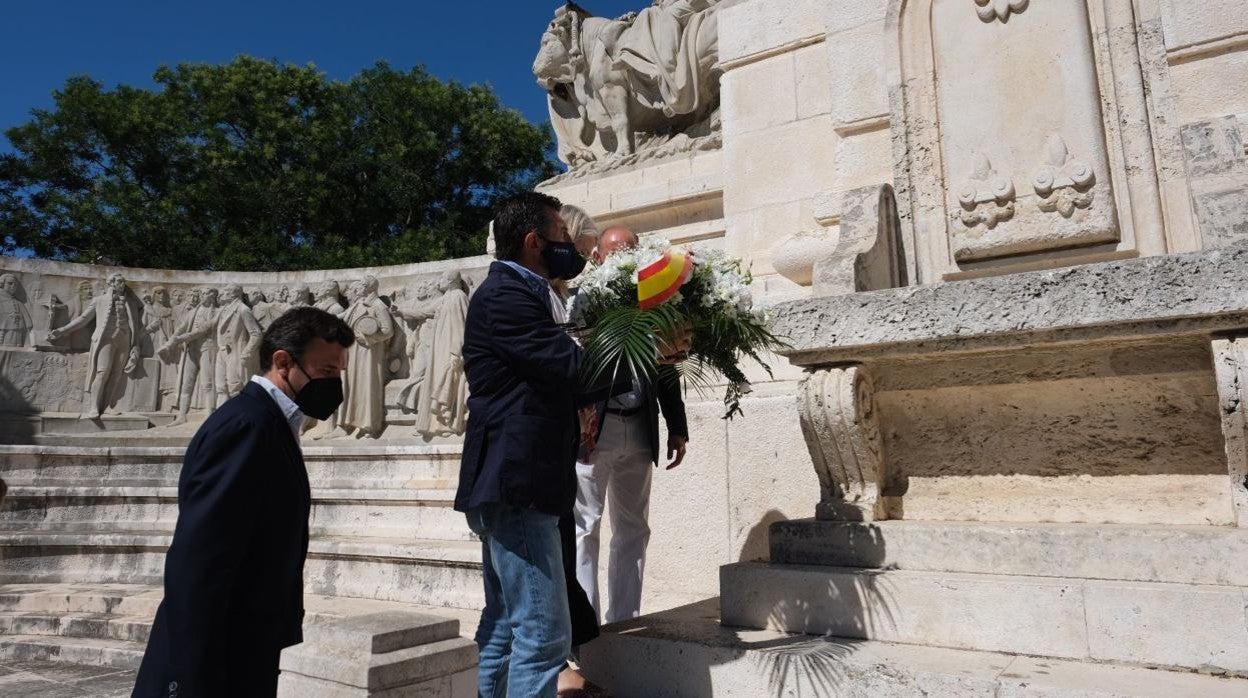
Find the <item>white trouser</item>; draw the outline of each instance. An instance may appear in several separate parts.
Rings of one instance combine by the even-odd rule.
[[[648,511],[653,465],[651,458],[648,420],[644,411],[626,418],[608,413],[604,417],[603,428],[590,464],[577,463],[578,488],[575,512],[577,555],[577,579],[586,592],[600,619],[604,617],[598,590],[598,563],[600,547],[600,526],[606,498],[610,498],[610,518],[612,532],[607,579],[608,607],[604,616],[607,624],[639,616],[646,549],[649,540]]]

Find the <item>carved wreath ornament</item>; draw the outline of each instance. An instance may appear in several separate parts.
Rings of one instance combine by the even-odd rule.
[[[995,20],[1006,22],[1011,13],[1021,13],[1029,6],[1029,0],[974,0],[977,6],[976,10],[980,19],[985,22],[991,22]]]
[[[997,174],[986,156],[980,153],[976,155],[976,165],[971,177],[959,186],[957,194],[961,209],[959,216],[962,223],[969,229],[974,229],[982,224],[989,229],[995,228],[1000,222],[1012,218],[1015,212],[1015,188],[1011,178]]]
[[[1033,177],[1033,185],[1039,200],[1038,205],[1041,210],[1047,212],[1057,212],[1064,217],[1070,218],[1077,209],[1087,209],[1093,204],[1094,194],[1091,190],[1095,182],[1095,174],[1090,165],[1071,156],[1064,140],[1055,133],[1046,141],[1046,161]]]

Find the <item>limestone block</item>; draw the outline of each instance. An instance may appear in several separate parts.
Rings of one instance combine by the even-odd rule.
[[[719,39],[720,61],[727,64],[760,54],[819,40],[825,35],[823,4],[822,0],[794,0],[778,3],[767,0],[748,0],[731,5],[724,5],[719,16]]]
[[[722,103],[721,112],[725,136],[730,139],[737,135],[782,125],[796,120],[798,108],[797,79],[795,53],[786,53],[740,67],[725,74],[722,80]]]
[[[725,250],[731,254],[751,260],[751,268],[757,283],[759,278],[776,273],[769,253],[781,241],[792,234],[813,228],[813,207],[810,201],[791,201],[783,203],[766,205],[753,210],[725,215]]]
[[[1243,695],[1245,681],[1189,673],[963,650],[733,629],[720,626],[714,601],[650,616],[619,625],[582,651],[582,665],[592,679],[616,696],[732,696],[740,698],[826,696],[853,698],[952,696],[963,698],[1173,698],[1180,696],[1230,698]]]
[[[837,129],[852,128],[866,120],[889,113],[886,72],[887,62],[885,52],[886,40],[881,16],[879,22],[872,22],[829,34],[825,46],[830,92],[833,96],[831,111]]]
[[[1239,562],[1248,556],[1248,530],[1224,526],[1135,526],[1090,524],[937,522],[924,520],[887,521],[870,524],[809,520],[779,522],[771,527],[771,562],[785,564],[1023,575],[1187,584],[1248,587],[1248,570]]]
[[[1214,363],[1220,407],[1221,423],[1230,480],[1229,487],[1235,511],[1236,520],[1239,526],[1248,526],[1248,337],[1214,339],[1213,343]]]
[[[940,520],[1018,520],[1209,524],[1230,524],[1229,493],[1219,483],[1225,466],[1216,400],[1208,371],[1197,366],[1184,373],[1091,377],[1021,383],[983,384],[881,393],[878,399],[890,469],[905,474],[908,484],[905,501],[907,517]]]
[[[1248,34],[1248,17],[1242,12],[1243,6],[1239,0],[1211,0],[1202,3],[1198,8],[1182,0],[1160,0],[1166,48],[1171,50],[1233,36]]]
[[[1213,673],[1230,672],[1248,677],[1248,627],[1245,616],[1245,589],[1236,587],[1198,587],[1183,585],[1127,585],[1091,581],[1084,588],[1090,654],[1093,659],[1193,668]]]
[[[844,136],[838,143],[836,153],[836,164],[833,190],[844,191],[891,181],[893,177],[892,168],[892,147],[887,120],[882,120],[870,129]]]
[[[648,185],[655,185],[687,179],[693,176],[692,165],[695,158],[691,157],[678,157],[668,161],[662,161],[652,164],[640,169],[644,183]]]
[[[731,214],[756,209],[767,205],[785,203],[812,197],[832,186],[834,175],[834,158],[837,139],[829,116],[820,116],[769,129],[740,135],[725,144],[725,212]]]
[[[1223,118],[1186,124],[1181,131],[1192,195],[1203,244],[1205,248],[1225,246],[1248,238],[1248,165],[1240,123],[1236,117],[1228,116]]]
[[[1079,581],[1049,578],[894,571],[882,572],[828,568],[741,563],[724,567],[721,573],[721,614],[726,626],[761,628],[818,635],[881,640],[952,648],[975,649],[1072,658],[1085,658],[1088,649],[1083,600]]]
[[[732,426],[723,419],[723,404],[717,399],[701,401],[695,393],[685,396],[690,434],[687,456],[683,464],[674,470],[666,470],[666,460],[657,466],[652,483],[649,521],[651,536],[646,563],[643,612],[655,608],[666,599],[705,598],[716,594],[719,566],[733,560],[730,548],[728,451],[727,430]],[[607,530],[603,534],[600,576],[605,580],[608,544]],[[660,444],[665,446],[667,435],[663,427]]]
[[[868,357],[929,355],[938,351],[953,352],[1061,342],[1107,342],[1230,330],[1248,325],[1248,246],[1241,245],[1188,254],[1122,261],[838,297],[834,296],[786,302],[774,308],[773,330],[788,337],[793,349],[784,353],[798,366],[858,361]]]
[[[458,621],[401,611],[388,611],[308,626],[304,643],[283,651],[279,695],[293,697],[313,694],[336,696],[427,696],[431,698],[456,698],[469,694],[462,675],[477,665],[477,650],[474,642],[458,637]]]
[[[1240,50],[1229,52],[1217,52],[1172,65],[1170,70],[1179,120],[1183,123],[1248,112],[1248,52]]]
[[[1184,672],[1164,672],[1155,670],[1102,664],[1068,662],[1018,656],[998,679],[999,687],[993,698],[1171,698],[1179,696],[1198,696],[1202,698],[1229,698],[1244,691],[1243,681],[1205,676]]]
[[[743,404],[745,414],[734,419],[728,429],[729,505],[730,545],[731,559],[739,561],[765,560],[768,556],[770,526],[774,523],[808,516],[814,511],[819,484],[806,450],[800,426],[797,405],[792,395],[796,385],[782,390],[780,395],[747,399]]]
[[[795,62],[797,111],[797,119],[805,119],[826,114],[833,108],[832,85],[830,78],[828,53],[822,46],[813,45],[799,49],[792,54]]]

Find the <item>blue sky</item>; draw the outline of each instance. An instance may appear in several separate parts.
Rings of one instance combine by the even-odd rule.
[[[559,0],[266,0],[200,0],[58,0],[54,2],[8,2],[3,10],[5,29],[0,52],[0,131],[26,121],[32,108],[51,106],[51,93],[73,75],[86,74],[110,86],[120,83],[149,87],[156,66],[187,61],[221,63],[243,53],[298,64],[313,63],[333,78],[345,79],[381,59],[403,69],[422,63],[436,76],[466,83],[492,83],[503,102],[535,121],[546,121],[545,99],[529,71],[542,33]],[[581,0],[581,5],[598,15],[614,16],[649,5],[648,0]],[[8,141],[0,136],[0,148],[8,149]]]

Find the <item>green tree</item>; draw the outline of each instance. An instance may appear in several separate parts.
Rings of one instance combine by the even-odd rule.
[[[407,263],[483,253],[491,206],[499,197],[530,187],[554,172],[549,129],[528,123],[517,111],[503,108],[489,87],[443,83],[420,68],[402,73],[381,62],[346,82],[331,81],[316,69],[241,57],[226,65],[183,64],[157,70],[155,91],[122,86],[109,90],[87,77],[71,78],[55,96],[54,109],[33,111],[31,122],[6,130],[14,152],[0,156],[0,225],[5,253],[27,248],[42,258],[181,269],[267,270],[348,267]]]

